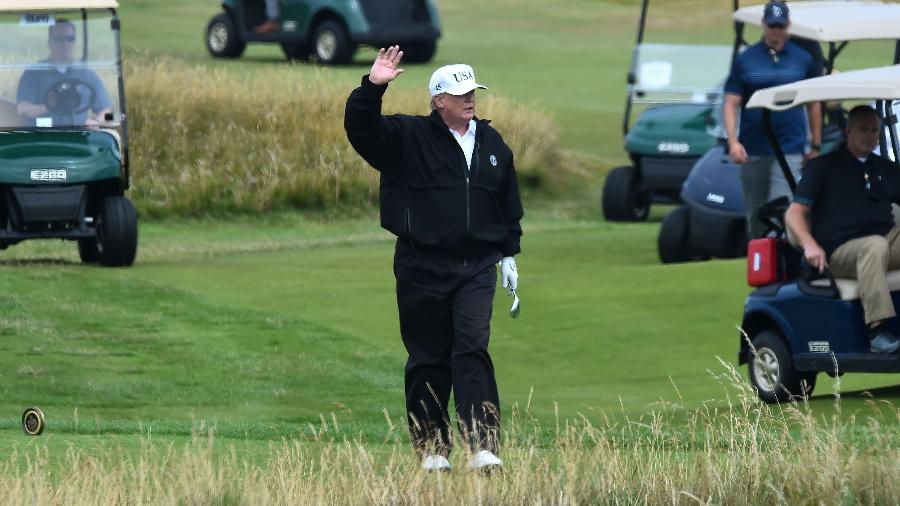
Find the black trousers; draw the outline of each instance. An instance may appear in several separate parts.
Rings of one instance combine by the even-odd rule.
[[[448,454],[451,446],[450,419],[447,409],[452,388],[460,433],[473,450],[484,449],[497,453],[500,416],[498,393],[493,366],[488,350],[493,299],[497,282],[496,263],[501,258],[497,252],[476,259],[433,254],[414,249],[404,241],[398,241],[395,253],[394,267],[401,333],[408,355],[405,373],[406,406],[413,445],[420,452]]]

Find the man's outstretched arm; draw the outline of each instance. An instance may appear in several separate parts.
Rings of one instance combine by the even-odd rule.
[[[808,219],[810,207],[806,205],[794,202],[789,207],[785,215],[785,221],[788,228],[802,248],[806,260],[811,266],[816,267],[821,274],[827,266],[827,257],[824,250],[813,237],[810,229]]]
[[[399,135],[396,123],[383,116],[381,111],[382,99],[388,84],[404,71],[398,67],[403,55],[398,46],[392,46],[388,49],[381,49],[368,75],[363,77],[361,85],[353,91],[347,101],[345,109],[344,126],[349,140],[354,149],[372,166],[381,172],[390,172],[397,161],[396,155],[399,151]]]

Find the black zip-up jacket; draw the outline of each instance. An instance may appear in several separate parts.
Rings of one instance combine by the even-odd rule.
[[[513,256],[520,251],[522,209],[511,151],[498,132],[489,126],[489,121],[477,119],[475,147],[470,169],[461,148],[436,110],[429,116],[381,115],[382,97],[388,85],[376,85],[365,75],[360,86],[352,92],[346,104],[344,125],[350,142],[356,151],[373,167],[380,172],[380,207],[382,227],[419,248],[455,255],[483,255],[497,249],[503,256]]]

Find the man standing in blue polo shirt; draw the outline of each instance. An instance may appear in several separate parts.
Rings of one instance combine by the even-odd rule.
[[[819,76],[822,72],[810,53],[788,39],[787,30],[790,24],[788,7],[783,1],[772,1],[765,5],[763,17],[764,36],[761,41],[748,47],[735,57],[725,88],[723,118],[728,138],[728,147],[731,160],[741,166],[741,175],[749,238],[761,237],[765,230],[758,218],[758,207],[772,199],[790,194],[790,190],[766,136],[761,109],[745,109],[746,103],[757,90]],[[771,114],[772,125],[796,180],[800,179],[800,169],[804,161],[819,155],[821,148],[821,104],[812,103],[805,110],[797,108]],[[739,109],[740,113],[740,135],[737,129]],[[810,141],[809,150],[803,155]]]

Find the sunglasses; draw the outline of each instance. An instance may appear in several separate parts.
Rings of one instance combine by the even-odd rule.
[[[50,38],[54,42],[60,43],[64,42],[68,42],[70,43],[75,41],[75,35],[69,35],[65,36],[54,36]]]

